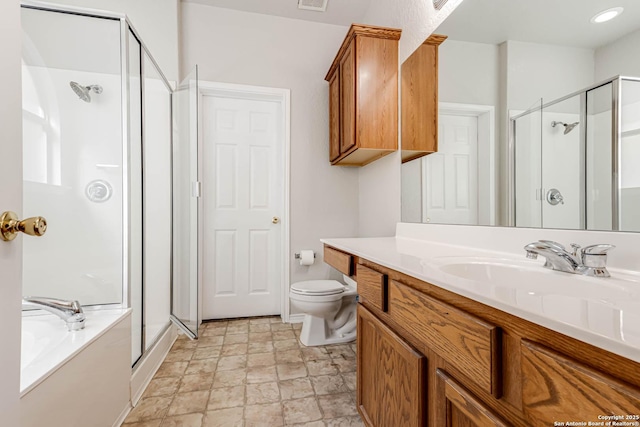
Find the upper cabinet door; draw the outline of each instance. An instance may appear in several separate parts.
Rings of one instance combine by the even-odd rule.
[[[330,161],[336,160],[340,155],[340,78],[340,73],[336,71],[330,81],[329,115],[330,127]]]
[[[354,46],[352,42],[348,47],[340,63],[340,67],[339,71],[340,77],[340,85],[341,127],[340,150],[341,154],[346,152],[356,145],[356,69]]]
[[[330,160],[333,165],[354,166],[363,166],[397,150],[398,144],[398,46],[401,30],[353,24],[350,28],[325,78],[330,83]]]

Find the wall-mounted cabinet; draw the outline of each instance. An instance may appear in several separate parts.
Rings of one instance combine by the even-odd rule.
[[[363,166],[398,149],[398,46],[401,30],[353,24],[350,29],[331,66],[325,79],[329,82],[330,151],[329,160],[334,165]]]
[[[401,100],[402,122],[401,132],[402,138],[402,163],[406,162],[437,151],[438,141],[438,53],[439,45],[446,40],[446,36],[433,34],[402,64],[401,79],[401,90],[402,96]]]

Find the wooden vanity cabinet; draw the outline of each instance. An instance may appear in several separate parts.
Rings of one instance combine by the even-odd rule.
[[[329,83],[329,121],[330,131],[329,158],[332,165],[363,166],[398,149],[398,41],[402,30],[354,24],[350,28],[344,41],[325,78]]]
[[[402,163],[413,160],[438,151],[438,53],[439,45],[445,41],[447,37],[442,35],[433,34],[402,64],[401,73],[401,104],[402,119],[401,124],[402,146]]]
[[[640,416],[640,363],[601,349],[438,287],[340,250],[325,245],[325,261],[344,270],[354,265],[359,295],[357,326],[357,406],[365,425],[372,427],[392,427],[415,426],[441,427],[548,426],[567,421],[598,422],[601,415]]]
[[[365,423],[370,426],[395,426],[420,427],[427,426],[424,372],[426,359],[360,304],[357,310],[357,362],[358,366],[357,377],[357,403],[358,409]]]

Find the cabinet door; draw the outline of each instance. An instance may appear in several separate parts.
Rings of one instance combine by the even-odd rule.
[[[624,416],[618,421],[637,422],[640,414],[640,390],[581,364],[567,357],[534,343],[523,340],[521,358],[523,381],[523,406],[526,418],[534,425],[553,425],[553,421],[562,421],[569,420],[587,422],[601,422],[600,416],[614,414]]]
[[[356,69],[354,47],[353,41],[345,52],[343,57],[340,62],[340,76],[339,80],[340,90],[340,105],[341,127],[340,150],[341,154],[346,152],[356,145]]]
[[[509,426],[482,404],[483,403],[461,386],[446,373],[438,369],[437,374],[438,385],[437,389],[438,396],[436,396],[439,407],[437,411],[438,415],[438,420],[436,424],[443,427],[504,427]]]
[[[358,332],[357,404],[365,424],[372,427],[419,427],[426,426],[426,390],[424,378],[426,358],[418,353],[362,306],[358,304]]]
[[[330,161],[336,160],[340,154],[340,73],[338,69],[334,74],[329,83],[329,89],[330,93],[329,102],[329,114],[330,136]]]

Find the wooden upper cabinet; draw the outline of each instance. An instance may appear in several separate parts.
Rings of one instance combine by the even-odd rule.
[[[439,45],[448,37],[440,35],[432,35],[402,64],[401,83],[402,99],[401,103],[402,119],[401,133],[402,137],[402,163],[409,161],[437,151],[438,139],[438,53]]]
[[[350,29],[329,70],[326,79],[330,84],[330,160],[333,165],[363,166],[398,149],[398,41],[402,30],[353,24]]]
[[[340,100],[340,78],[339,73],[335,73],[330,82],[330,99],[329,110],[330,132],[330,161],[336,160],[340,154],[340,108],[339,104]]]

